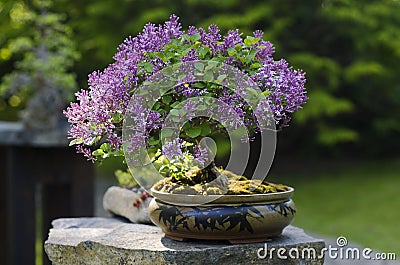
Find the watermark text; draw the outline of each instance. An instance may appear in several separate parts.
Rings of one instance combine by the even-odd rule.
[[[257,253],[258,258],[263,259],[271,259],[276,258],[284,260],[289,259],[306,259],[310,260],[317,259],[321,259],[325,257],[336,260],[383,260],[396,260],[396,253],[378,253],[369,248],[364,248],[348,247],[347,245],[348,243],[346,238],[342,236],[338,237],[336,242],[336,246],[329,245],[319,250],[312,247],[289,248],[289,249],[282,247],[268,247],[268,243],[265,243],[264,248],[258,248]]]

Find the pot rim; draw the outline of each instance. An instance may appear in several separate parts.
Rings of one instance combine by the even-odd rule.
[[[156,190],[152,187],[150,191],[153,197],[163,202],[164,202],[176,205],[189,206],[193,206],[205,204],[210,205],[233,204],[268,204],[279,203],[287,201],[292,197],[294,191],[293,187],[288,186],[289,190],[288,191],[271,193],[263,194],[256,194],[234,195],[200,195],[178,194],[173,194]]]

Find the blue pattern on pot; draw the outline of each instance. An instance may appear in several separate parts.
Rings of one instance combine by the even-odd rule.
[[[294,202],[290,199],[284,202],[277,203],[253,204],[212,205],[192,206],[181,206],[168,204],[154,198],[149,205],[150,219],[158,226],[160,226],[166,235],[174,239],[181,240],[190,238],[195,239],[228,240],[233,243],[247,242],[264,241],[268,238],[280,235],[285,227],[291,223],[296,212]]]

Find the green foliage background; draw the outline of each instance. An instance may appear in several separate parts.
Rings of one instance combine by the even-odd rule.
[[[277,58],[284,57],[295,67],[304,69],[307,73],[308,81],[309,101],[304,108],[295,115],[292,126],[283,130],[279,135],[279,149],[292,153],[312,155],[356,155],[377,156],[394,154],[400,146],[400,77],[400,1],[396,0],[366,0],[362,1],[344,0],[309,0],[305,1],[253,0],[193,0],[161,1],[128,0],[116,1],[112,0],[94,1],[61,0],[53,2],[53,11],[66,15],[66,22],[73,30],[77,47],[81,57],[74,67],[81,88],[87,87],[86,79],[88,74],[95,70],[104,68],[110,63],[118,45],[127,36],[137,34],[147,22],[160,23],[166,20],[172,12],[180,16],[183,26],[194,25],[206,27],[213,22],[224,31],[237,27],[245,34],[249,34],[256,29],[264,29],[265,38],[275,44]],[[0,0],[0,77],[12,71],[14,62],[19,59],[6,48],[9,41],[30,31],[29,25],[25,22],[28,11],[33,5],[33,1],[12,0]],[[0,102],[1,116],[6,118],[14,111],[4,100]]]

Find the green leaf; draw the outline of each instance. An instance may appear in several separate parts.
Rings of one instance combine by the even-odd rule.
[[[177,109],[173,109],[170,111],[170,115],[175,116],[179,116],[180,114],[179,110]]]
[[[215,81],[214,80],[214,76],[212,71],[209,71],[205,73],[204,77],[204,81],[209,82]]]
[[[218,76],[217,80],[222,81],[228,76],[225,74],[222,75]]]
[[[81,138],[76,138],[78,139],[71,140],[69,144],[69,146],[77,145],[78,144],[82,144],[83,143],[83,139]]]
[[[189,147],[195,145],[193,143],[184,141],[184,144],[183,142],[184,146]]]
[[[190,122],[186,122],[182,127],[181,129],[186,131],[191,125]]]
[[[271,92],[272,91],[270,91],[266,90],[268,91],[264,91],[261,93],[264,97],[268,97]]]
[[[180,104],[180,102],[178,101],[176,101],[169,106],[172,108],[173,108]]]
[[[182,40],[189,42],[191,41],[190,36],[188,34],[184,34],[182,35],[181,36]]]
[[[169,61],[170,57],[167,56],[167,53],[161,52],[155,52],[155,55],[162,60],[164,61],[162,62],[166,62]]]
[[[215,58],[211,59],[210,62],[209,60],[207,66],[205,67],[205,71],[207,71],[211,70],[217,66],[218,64],[219,63],[215,61],[217,59]],[[216,59],[214,60],[212,59]]]
[[[205,86],[207,85],[202,82],[198,82],[194,84],[194,87],[201,89],[207,87]]]
[[[200,126],[196,126],[194,127],[190,127],[186,130],[185,131],[186,135],[192,138],[196,138],[197,137],[201,134],[202,130]]]
[[[111,151],[111,148],[109,143],[103,143],[100,147],[100,149],[104,151],[104,152],[108,152]]]
[[[255,44],[259,42],[260,40],[260,38],[256,38],[251,36],[247,36],[245,40],[244,41],[245,45],[250,46]]]
[[[155,55],[161,59],[163,59],[165,57],[165,53],[161,52],[155,52]]]
[[[153,110],[158,110],[160,107],[161,106],[159,102],[156,102],[152,107]]]
[[[174,69],[173,71],[172,67],[168,67],[162,70],[163,75],[167,77],[171,77],[174,73]]]
[[[124,153],[122,149],[121,149],[119,150],[118,150],[108,153],[108,156],[121,157],[125,156],[124,155]]]
[[[149,145],[155,146],[156,145],[160,143],[160,140],[159,139],[149,138],[148,141]]]
[[[195,42],[201,39],[201,35],[199,33],[195,33],[197,34],[194,34],[190,36],[190,40],[193,42]]]
[[[153,72],[153,65],[150,63],[149,63],[144,66],[144,70],[149,73]]]
[[[153,72],[153,65],[151,63],[147,62],[139,62],[139,64],[138,64],[140,68],[144,69],[145,72],[149,73]]]
[[[119,113],[114,113],[116,114],[112,114],[111,118],[111,122],[113,123],[117,123],[121,122],[124,118],[124,116],[123,115]]]
[[[211,53],[210,47],[206,46],[201,46],[203,47],[199,47],[198,50],[198,54],[199,54],[201,59],[203,59],[207,56],[206,55]]]
[[[229,56],[233,56],[237,53],[236,49],[232,48],[234,47],[229,47],[227,50]]]
[[[180,57],[182,57],[182,55],[185,56],[187,56],[189,53],[193,48],[191,47],[187,47],[189,48],[184,49],[181,53]]]
[[[160,140],[162,137],[166,138],[171,137],[173,135],[175,130],[174,129],[164,128],[163,129],[160,133],[161,135]]]
[[[249,63],[254,59],[257,52],[257,50],[253,49],[246,57],[246,63]]]
[[[249,66],[254,69],[259,69],[262,65],[259,63],[254,63]]]
[[[201,136],[207,136],[211,134],[211,128],[209,124],[210,123],[203,123],[200,125],[201,129]]]
[[[177,116],[171,116],[171,119],[172,121],[177,123],[181,121],[181,118]]]
[[[105,154],[103,150],[102,149],[98,149],[92,152],[93,157],[94,156],[101,156],[101,157]]]
[[[204,64],[200,62],[195,62],[195,64],[194,65],[197,70],[201,72],[204,70]]]
[[[237,51],[241,51],[243,48],[241,44],[237,44],[236,46],[235,44],[235,50]]]
[[[164,104],[168,104],[172,101],[172,97],[170,96],[164,96],[162,97],[162,101]]]

